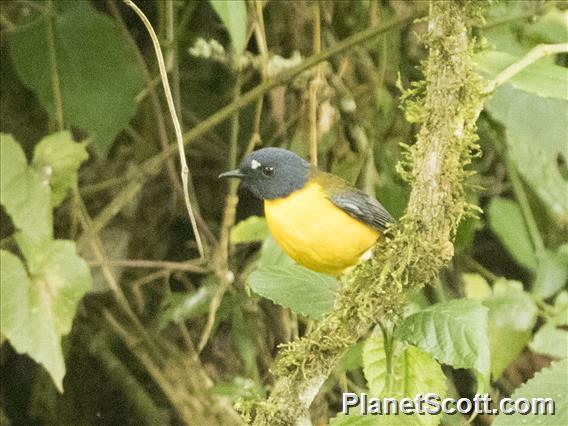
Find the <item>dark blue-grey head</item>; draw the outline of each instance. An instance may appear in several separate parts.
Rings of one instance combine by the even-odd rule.
[[[265,148],[253,152],[243,159],[238,169],[221,174],[219,178],[232,177],[241,179],[242,185],[248,189],[258,198],[267,200],[286,197],[293,192],[304,187],[308,179],[310,171],[310,164],[293,152],[280,148]]]

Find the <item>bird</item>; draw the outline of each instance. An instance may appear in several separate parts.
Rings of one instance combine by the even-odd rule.
[[[235,178],[240,179],[242,187],[246,188],[255,196],[263,201],[266,220],[270,232],[281,249],[299,264],[314,271],[334,276],[338,276],[359,262],[363,254],[369,250],[383,234],[387,226],[395,220],[379,201],[358,189],[340,177],[320,170],[293,152],[282,148],[269,147],[257,150],[244,157],[237,169],[221,173],[218,178]]]

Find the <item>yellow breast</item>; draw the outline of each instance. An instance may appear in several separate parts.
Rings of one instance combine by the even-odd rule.
[[[316,271],[334,275],[339,275],[345,269],[356,264],[362,254],[374,244],[379,236],[379,232],[348,215],[329,200],[320,185],[316,183],[309,183],[303,189],[295,191],[287,197],[273,200],[265,200],[264,204],[266,219],[272,235],[283,250],[298,263]]]

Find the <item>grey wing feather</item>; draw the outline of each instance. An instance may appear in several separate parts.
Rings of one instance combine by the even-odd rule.
[[[383,231],[389,223],[395,221],[385,208],[381,205],[379,201],[360,191],[356,191],[344,194],[334,194],[329,197],[332,202],[338,207],[354,218],[362,222],[379,231]]]

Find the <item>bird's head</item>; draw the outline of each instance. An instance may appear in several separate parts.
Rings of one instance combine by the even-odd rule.
[[[256,151],[245,157],[237,169],[223,173],[218,177],[223,178],[237,178],[241,180],[243,186],[249,190],[257,197],[264,200],[283,198],[295,191],[304,187],[310,174],[310,164],[293,152],[280,148],[265,148]]]

